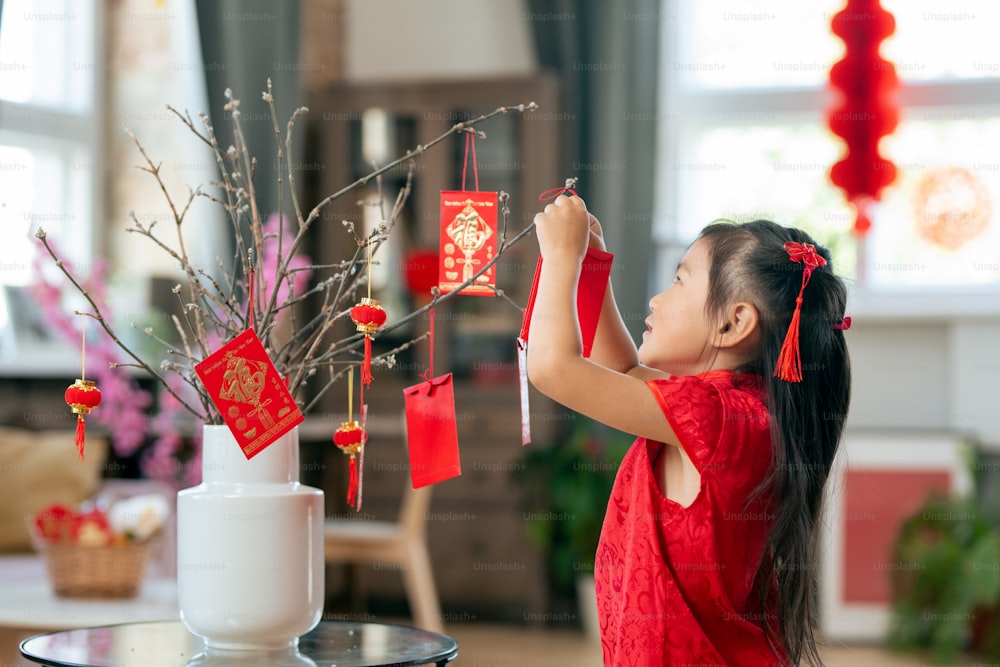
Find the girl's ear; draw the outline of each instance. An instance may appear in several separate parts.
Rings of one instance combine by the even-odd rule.
[[[715,346],[721,349],[737,347],[745,341],[752,339],[758,330],[759,314],[757,310],[752,304],[745,302],[738,302],[727,309],[725,319],[721,321]]]

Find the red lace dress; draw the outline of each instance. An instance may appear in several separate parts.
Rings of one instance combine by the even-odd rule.
[[[682,665],[752,667],[784,664],[772,653],[761,629],[761,615],[756,595],[751,595],[750,586],[772,520],[763,497],[745,508],[746,500],[768,472],[771,459],[769,416],[765,408],[763,384],[756,377],[735,378],[732,371],[716,371],[648,383],[701,479],[700,493],[687,508],[667,498],[660,492],[651,466],[663,444],[639,437],[622,462],[609,503],[596,556],[595,575],[604,663],[609,666],[654,666]]]

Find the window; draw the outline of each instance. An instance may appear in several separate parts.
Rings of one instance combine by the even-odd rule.
[[[100,2],[4,0],[0,22],[0,173],[0,226],[5,236],[0,248],[0,285],[24,285],[30,281],[36,245],[33,235],[40,225],[59,236],[61,251],[77,262],[90,258],[94,242],[95,221],[100,211],[99,110],[103,61],[99,54]]]
[[[882,141],[882,152],[900,168],[896,181],[886,189],[873,215],[874,228],[861,243],[851,232],[854,217],[840,190],[828,182],[827,171],[843,155],[843,141],[827,129],[826,112],[834,99],[826,87],[829,67],[843,55],[843,42],[829,30],[831,16],[843,8],[844,0],[818,0],[806,4],[792,0],[665,1],[663,75],[658,162],[661,199],[657,202],[656,231],[660,251],[658,285],[702,226],[718,218],[745,219],[764,217],[806,229],[833,250],[837,271],[854,280],[855,292],[867,295],[988,294],[995,305],[1000,298],[1000,222],[1000,94],[1000,52],[990,31],[1000,17],[1000,8],[987,0],[958,0],[945,6],[926,0],[883,0],[883,6],[896,17],[896,33],[882,44],[882,55],[895,63],[900,80],[901,121],[894,133]]]

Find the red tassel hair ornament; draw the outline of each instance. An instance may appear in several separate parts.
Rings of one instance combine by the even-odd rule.
[[[811,278],[812,271],[818,267],[827,265],[825,258],[818,254],[813,244],[793,242],[789,241],[784,244],[784,248],[792,262],[804,264],[801,287],[797,297],[794,312],[780,352],[778,360],[773,375],[787,382],[801,382],[802,378],[801,354],[799,340],[799,333],[802,301],[804,291]]]

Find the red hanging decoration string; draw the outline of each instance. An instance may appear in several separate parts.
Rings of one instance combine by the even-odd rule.
[[[474,131],[468,131],[466,134],[465,151],[462,172],[462,183],[461,190],[466,191],[466,175],[468,166],[470,147],[473,160],[474,183],[475,191],[479,191],[478,169],[475,148],[475,135]]]
[[[77,417],[74,441],[80,460],[84,460],[86,422],[84,416],[88,414],[101,403],[101,393],[93,381],[85,380],[86,316],[80,313],[84,318],[81,323],[81,377],[66,389],[63,398]]]
[[[854,232],[863,237],[871,227],[869,206],[880,198],[882,189],[894,181],[897,171],[895,165],[879,153],[879,141],[894,130],[899,120],[898,106],[894,98],[899,85],[894,64],[879,55],[880,43],[895,31],[894,16],[880,6],[879,0],[848,0],[846,6],[831,18],[831,30],[845,42],[844,57],[832,66],[829,75],[830,86],[840,93],[838,101],[827,113],[827,123],[832,132],[844,139],[847,151],[843,158],[831,167],[829,176],[832,183],[842,189],[848,202],[854,207],[856,214]]]
[[[431,307],[428,312],[430,317],[428,340],[429,348],[429,364],[427,370],[420,376],[426,381],[430,382],[433,378],[435,335],[435,309]]]
[[[574,189],[568,185],[567,186],[554,188],[545,191],[539,195],[538,200],[544,202],[553,200],[562,195],[574,196],[578,196]]]
[[[371,364],[372,352],[371,343],[373,334],[386,322],[387,315],[378,300],[371,298],[371,280],[372,240],[369,238],[368,249],[368,296],[361,299],[360,303],[351,308],[351,317],[357,327],[357,331],[364,334],[364,344],[363,361],[361,371],[361,381],[364,386],[368,386],[372,381]]]
[[[827,260],[817,253],[814,245],[806,243],[787,242],[783,245],[792,262],[800,262],[804,264],[801,286],[796,299],[796,303],[792,318],[782,346],[774,372],[774,376],[788,382],[802,382],[801,353],[799,341],[800,317],[804,291],[811,278],[811,274],[815,268],[827,265]]]
[[[252,266],[252,250],[250,253],[250,260],[251,264],[247,271],[248,293],[248,311],[247,316],[248,328],[251,329],[255,328],[255,288],[255,272]]]

